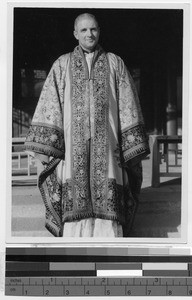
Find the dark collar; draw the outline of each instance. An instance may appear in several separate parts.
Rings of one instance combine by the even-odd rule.
[[[98,52],[96,53],[103,51],[100,45],[98,43],[98,46],[97,44],[94,50],[95,51],[91,51],[94,52]],[[78,47],[81,53],[86,53],[87,54],[92,53],[90,52],[89,52],[84,49],[79,45]]]

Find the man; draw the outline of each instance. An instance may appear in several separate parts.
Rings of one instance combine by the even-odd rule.
[[[132,79],[121,58],[111,53],[105,53],[98,43],[100,31],[97,21],[93,15],[87,14],[82,14],[75,19],[74,30],[74,35],[79,44],[72,53],[66,54],[57,59],[53,65],[44,85],[26,140],[26,150],[35,152],[36,156],[41,162],[42,168],[39,177],[39,186],[46,208],[46,227],[54,236],[101,237],[121,237],[129,234],[137,207],[137,196],[140,191],[142,179],[141,159],[149,153],[148,141],[144,127],[143,119],[137,94]]]

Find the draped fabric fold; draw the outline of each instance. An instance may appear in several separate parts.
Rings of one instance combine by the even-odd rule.
[[[133,222],[137,204],[137,195],[140,190],[142,179],[141,159],[149,153],[148,139],[145,131],[143,119],[137,94],[132,79],[121,58],[111,53],[105,53],[99,45],[92,58],[92,63],[88,67],[86,59],[82,50],[78,45],[73,52],[62,56],[54,63],[45,83],[27,136],[25,145],[27,150],[46,155],[52,157],[39,177],[39,186],[46,208],[46,228],[55,236],[63,236],[63,226],[67,223],[89,218],[96,218],[115,221],[125,227],[126,234],[130,229]]]
[[[32,123],[29,130],[26,140],[25,144],[27,149],[35,152],[44,154],[50,156],[64,158],[65,152],[64,138],[63,117],[64,92],[65,84],[65,71],[69,57],[67,55],[61,59],[58,59],[54,64],[50,72],[49,73],[42,90],[40,98],[33,117]]]
[[[139,101],[137,92],[132,78],[129,72],[123,62],[119,57],[118,60],[119,66],[118,73],[118,89],[119,107],[120,129],[120,146],[122,153],[123,164],[127,164],[130,160],[133,165],[133,161],[138,162],[141,158],[146,156],[146,153],[149,153],[148,140],[145,129],[144,122]]]

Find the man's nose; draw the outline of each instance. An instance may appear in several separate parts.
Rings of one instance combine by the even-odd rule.
[[[87,31],[87,35],[90,36],[92,36],[92,32],[89,28]]]

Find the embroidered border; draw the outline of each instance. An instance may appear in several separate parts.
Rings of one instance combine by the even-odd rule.
[[[72,155],[73,153],[72,161],[73,181],[75,183],[71,192],[73,195],[73,207],[75,215],[84,214],[84,207],[87,209],[86,214],[90,215],[99,209],[100,213],[106,216],[106,201],[108,189],[107,190],[108,158],[108,136],[109,98],[108,100],[109,68],[107,58],[104,52],[100,52],[94,56],[94,67],[91,72],[93,81],[89,82],[87,78],[87,71],[85,59],[80,51],[78,47],[76,47],[72,55],[71,61],[72,79]],[[88,131],[86,119],[88,115],[90,120],[90,106],[93,113],[94,111],[94,118],[93,135],[90,144],[90,154],[87,145],[87,142]],[[91,85],[93,85],[93,90],[91,89]],[[93,93],[92,96],[88,93]]]
[[[93,81],[90,83],[87,77],[87,70],[85,66],[85,59],[82,55],[77,46],[71,56],[72,102],[71,100],[72,110],[72,143],[71,147],[72,151],[72,178],[67,180],[62,189],[63,200],[62,205],[63,217],[62,221],[67,222],[92,217],[115,220],[123,224],[125,221],[125,203],[127,196],[124,192],[123,186],[118,185],[115,179],[108,179],[108,136],[109,98],[108,100],[109,69],[108,62],[105,53],[100,53],[95,59],[95,64],[92,71]],[[88,142],[87,138],[87,131],[86,114],[90,117],[90,106],[94,115],[94,119],[93,134]],[[93,96],[89,98],[89,94],[91,85],[93,83]],[[88,100],[92,102],[88,106]],[[88,143],[90,146],[90,154],[89,149]],[[126,131],[124,135],[126,138]]]
[[[138,199],[135,197],[133,195],[131,191],[129,186],[127,184],[124,188],[125,200],[124,215],[125,213],[125,223],[123,227],[123,235],[124,237],[128,237],[130,232],[132,228],[136,213],[138,206]]]
[[[89,154],[87,150],[86,131],[87,133],[86,122],[86,114],[88,113],[88,109],[87,102],[88,102],[86,90],[87,85],[85,64],[82,56],[77,46],[71,56],[71,65],[72,87],[72,99],[71,103],[72,107],[72,114],[71,118],[72,122],[72,131],[71,135],[72,147],[72,158],[71,162],[72,172],[72,179],[74,183],[73,189],[71,192],[73,196],[73,205],[74,215],[80,212],[86,207],[89,212],[92,211],[90,197],[89,180],[88,176],[89,172]]]
[[[106,202],[108,190],[108,165],[109,151],[108,147],[109,143],[109,96],[108,88],[109,82],[109,67],[107,58],[105,53],[101,53],[96,61],[94,69],[93,78],[93,100],[92,98],[94,109],[94,132],[91,145],[90,175],[91,177],[91,192],[93,207],[94,211],[99,212],[106,212],[107,208]]]
[[[75,204],[73,200],[73,192],[75,184],[70,178],[63,184],[62,191],[63,198],[62,202],[63,208],[62,206],[63,216],[62,222],[69,222],[73,221],[92,217],[106,219],[111,220],[115,220],[121,223],[125,223],[125,202],[127,199],[127,195],[124,191],[123,186],[117,184],[115,179],[108,179],[107,187],[107,194],[105,200],[100,202],[102,203],[97,202],[93,211],[88,209],[85,205],[81,210],[75,210],[74,206]],[[98,192],[99,194],[105,190],[101,188]]]
[[[62,236],[63,232],[62,233],[63,228],[62,219],[62,213],[63,213],[61,209],[62,205],[61,206],[62,197],[61,192],[62,194],[62,186],[57,182],[56,169],[57,165],[59,164],[60,160],[59,158],[55,158],[57,159],[52,159],[46,167],[39,176],[38,182],[38,186],[40,190],[45,206],[46,210],[46,220],[45,225],[48,230],[55,236]]]
[[[43,153],[46,155],[50,155],[56,157],[64,157],[64,137],[63,132],[60,131],[54,128],[48,127],[50,126],[35,125],[31,125],[25,142],[25,148],[29,150],[33,150],[38,152]]]
[[[125,131],[121,134],[121,144],[123,157],[125,162],[135,157],[140,154],[144,153],[145,151],[149,149],[148,140],[148,138],[145,131],[144,125],[140,124],[137,125]]]

